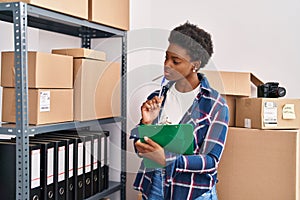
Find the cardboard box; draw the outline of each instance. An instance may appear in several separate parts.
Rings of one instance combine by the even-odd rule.
[[[57,54],[72,56],[74,57],[72,58],[87,58],[104,61],[106,60],[106,56],[105,52],[99,51],[83,48],[71,48],[69,49],[54,49],[53,48],[52,53]]]
[[[235,126],[236,99],[238,98],[245,97],[250,97],[251,95],[251,84],[257,85],[262,84],[262,81],[261,81],[255,76],[251,73],[247,72],[236,72],[218,71],[214,71],[204,70],[202,71],[201,71],[207,78],[211,87],[217,90],[226,100],[229,108],[229,112],[230,116],[229,126]]]
[[[264,129],[296,129],[300,128],[300,99],[268,98],[241,98],[236,100],[236,126],[239,127],[253,128]]]
[[[120,103],[121,95],[121,71],[119,63],[112,63],[88,59],[74,59],[74,120],[80,121],[97,119],[121,116],[121,101]]]
[[[300,157],[299,150],[299,130],[266,130],[239,128],[230,127],[229,129],[224,152],[218,168],[218,176],[217,191],[219,200],[260,200],[264,199],[273,200],[299,200],[299,193],[300,189],[299,180],[300,180],[299,173],[300,168],[299,161]]]
[[[89,20],[95,22],[99,23],[113,27],[123,30],[129,30],[129,0],[89,0]]]
[[[73,84],[73,58],[70,56],[66,56],[47,53],[39,52],[28,52],[28,74],[27,78],[29,88],[72,88]],[[2,67],[1,69],[2,81],[1,83],[3,87],[15,87],[15,79],[14,56],[14,52],[2,52],[2,58],[1,63]]]
[[[28,108],[29,124],[37,125],[41,124],[56,123],[60,122],[73,121],[73,89],[28,89]],[[3,88],[3,96],[2,121],[7,122],[16,122],[16,115],[15,92],[15,88]]]
[[[229,124],[227,125],[231,126],[235,126],[235,122],[236,106],[236,98],[238,98],[237,96],[231,95],[221,95],[224,97],[229,108]]]
[[[88,19],[88,0],[76,0],[76,3],[72,0],[55,1],[47,0],[0,0],[0,2],[22,2],[30,4],[48,9],[59,12],[61,13],[70,15],[85,19]]]
[[[249,97],[251,96],[251,85],[252,83],[257,86],[263,83],[263,82],[256,77],[256,76],[251,73],[247,72],[238,72],[218,71],[214,71],[204,70],[202,71],[201,71],[207,78],[209,82],[211,87],[217,90],[220,94],[227,95],[231,95]]]

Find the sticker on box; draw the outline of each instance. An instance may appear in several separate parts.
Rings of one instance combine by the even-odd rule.
[[[244,121],[244,127],[247,128],[251,128],[251,119],[247,118],[245,118]]]
[[[40,94],[40,112],[50,112],[50,91],[41,91]]]
[[[282,111],[283,115],[283,117],[282,115],[283,119],[296,119],[295,109],[295,105],[293,104],[285,104]]]
[[[278,121],[277,118],[277,104],[274,102],[266,102],[264,103],[263,112],[263,119],[264,125],[270,127],[270,126],[274,127],[272,126],[277,126]]]

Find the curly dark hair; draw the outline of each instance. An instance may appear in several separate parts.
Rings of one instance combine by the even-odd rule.
[[[203,68],[208,62],[210,58],[213,53],[213,46],[211,38],[211,35],[204,30],[200,28],[199,28],[195,25],[188,22],[186,22],[186,23],[177,27],[172,30],[168,39],[169,43],[173,43],[180,46],[185,49],[186,49],[188,53],[192,60],[190,61],[200,61],[201,63],[200,68]]]

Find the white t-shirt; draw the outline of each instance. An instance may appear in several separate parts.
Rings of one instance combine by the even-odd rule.
[[[183,93],[178,91],[175,87],[174,83],[169,90],[168,89],[167,95],[160,119],[159,118],[159,123],[164,124],[168,123],[169,124],[178,124],[188,109],[189,109],[198,93],[199,93],[200,88],[200,84],[193,90],[192,91]]]

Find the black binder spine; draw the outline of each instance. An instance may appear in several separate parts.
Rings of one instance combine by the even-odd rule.
[[[30,186],[30,199],[40,199],[41,197],[41,149],[40,145],[36,145],[32,147],[30,151],[30,160],[30,177],[31,181]]]
[[[78,152],[77,148],[78,142],[78,138],[73,136],[55,135],[57,134],[51,133],[47,133],[49,134],[45,134],[41,137],[46,138],[58,140],[62,140],[66,141],[67,145],[69,148],[66,149],[66,173],[67,171],[66,176],[68,177],[67,186],[67,190],[66,199],[75,200],[77,200],[77,164],[78,166],[77,157]],[[40,135],[35,136],[40,138]]]
[[[78,180],[77,184],[78,189],[77,190],[77,194],[78,200],[80,200],[84,199],[85,195],[85,183],[84,185],[85,179],[84,169],[85,163],[84,146],[84,142],[81,138],[80,141],[79,140],[77,148],[78,152],[77,157],[78,166],[77,164]]]
[[[53,181],[54,173],[54,164],[53,166],[54,160],[54,147],[52,142],[43,141],[36,138],[30,138],[30,144],[40,144],[41,146],[41,185],[42,191],[41,198],[43,199],[50,200],[54,200],[54,179]]]
[[[0,164],[0,189],[1,199],[16,199],[16,146],[14,141],[9,140],[3,141],[3,139],[0,143],[0,162],[5,164]],[[29,176],[30,182],[29,181],[30,193],[30,199],[36,198],[41,199],[41,184],[40,180],[41,168],[40,169],[41,164],[41,160],[40,153],[41,149],[40,145],[36,144],[29,144],[29,162],[30,172]],[[35,174],[32,174],[35,169]],[[31,167],[34,166],[34,169]]]
[[[109,132],[107,131],[105,131],[104,134],[105,135],[104,140],[105,140],[104,143],[104,167],[103,174],[104,172],[103,183],[104,184],[103,187],[104,189],[108,189],[109,187],[109,155],[110,153],[109,148],[110,150],[109,143]]]
[[[93,153],[92,155],[93,163],[92,167],[93,175],[93,194],[95,194],[99,192],[99,147],[100,137],[99,137],[95,135],[93,141],[93,145],[92,149]]]
[[[87,137],[86,136],[84,145],[85,163],[84,167],[85,179],[85,198],[87,198],[91,196],[92,194],[92,146],[93,142],[92,137]]]

